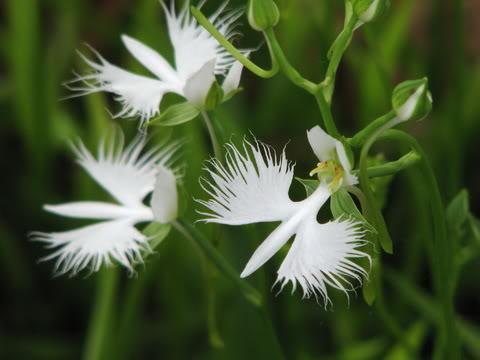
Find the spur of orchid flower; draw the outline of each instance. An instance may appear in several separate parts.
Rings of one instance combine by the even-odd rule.
[[[245,140],[242,151],[231,144],[227,144],[227,153],[224,165],[217,159],[212,159],[206,169],[210,177],[201,181],[204,190],[212,197],[209,201],[197,200],[209,210],[199,213],[206,217],[202,221],[231,225],[239,225],[266,222],[280,222],[279,226],[270,234],[256,250],[240,276],[246,277],[253,273],[267,261],[295,235],[294,241],[278,271],[277,282],[281,284],[281,289],[291,281],[294,292],[298,283],[303,290],[304,297],[321,295],[326,305],[330,300],[327,293],[327,284],[346,293],[353,288],[350,278],[360,282],[367,273],[355,260],[364,257],[369,259],[368,255],[360,249],[367,242],[363,238],[364,232],[360,223],[345,219],[339,219],[322,224],[318,223],[317,216],[320,209],[334,192],[343,186],[349,186],[357,183],[357,178],[352,174],[351,166],[342,143],[326,134],[318,125],[307,132],[308,140],[319,162],[310,175],[317,175],[320,181],[317,189],[303,201],[293,202],[288,195],[293,178],[294,165],[288,161],[284,150],[279,157],[272,148],[256,140],[252,143]]]
[[[128,52],[157,78],[152,78],[132,73],[116,66],[104,59],[99,53],[92,49],[99,62],[93,61],[79,54],[94,72],[78,76],[65,84],[70,90],[77,92],[74,96],[80,96],[102,91],[115,94],[118,101],[122,104],[122,109],[113,117],[128,117],[139,116],[143,123],[160,113],[160,104],[164,95],[170,92],[178,94],[197,107],[202,107],[210,89],[216,80],[215,75],[224,76],[222,88],[226,97],[238,88],[243,66],[230,55],[213,37],[190,16],[188,0],[178,15],[172,0],[169,8],[161,1],[166,15],[169,36],[174,49],[175,67],[171,66],[159,53],[134,38],[124,35],[121,38]],[[236,30],[236,20],[243,14],[241,9],[226,11],[227,0],[208,18],[228,40],[239,34]],[[247,56],[248,51],[241,51]],[[199,5],[203,5],[203,0]]]
[[[33,239],[46,243],[48,248],[57,249],[51,254],[42,260],[56,259],[55,272],[61,274],[70,273],[74,275],[88,267],[92,271],[98,271],[102,265],[111,265],[112,259],[132,271],[132,264],[142,261],[142,253],[150,250],[147,237],[134,227],[137,223],[156,221],[160,223],[168,223],[174,220],[177,214],[177,170],[172,168],[178,144],[173,144],[142,153],[145,143],[144,137],[138,136],[127,146],[123,148],[123,141],[113,141],[106,145],[104,141],[100,145],[96,159],[81,142],[74,149],[78,163],[91,177],[115,199],[116,203],[93,201],[74,202],[57,205],[45,205],[45,210],[66,217],[98,220],[100,222],[68,231],[49,233],[39,232],[33,233]],[[153,192],[150,207],[144,204],[145,197]]]

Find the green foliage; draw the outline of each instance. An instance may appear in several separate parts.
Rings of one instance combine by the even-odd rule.
[[[162,111],[162,113],[154,119],[150,120],[148,124],[152,126],[176,126],[193,120],[200,114],[200,110],[188,102],[184,102],[177,104],[173,105]]]

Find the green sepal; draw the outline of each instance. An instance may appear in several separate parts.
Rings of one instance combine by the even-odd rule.
[[[199,114],[200,110],[188,102],[185,102],[177,104],[171,106],[164,111],[157,117],[149,121],[148,125],[157,126],[174,126],[182,124],[190,121],[196,118]]]
[[[294,178],[303,185],[305,189],[307,197],[311,195],[318,187],[320,183],[320,181],[315,179],[303,179],[298,177]]]
[[[247,18],[250,25],[254,30],[259,31],[263,31],[276,26],[279,21],[280,17],[280,13],[277,6],[273,0],[249,0],[247,7]]]
[[[385,11],[388,6],[388,2],[384,0],[353,0],[353,11],[358,18],[362,23],[367,23],[373,21],[381,15]]]
[[[209,90],[205,100],[205,104],[204,106],[206,111],[211,111],[215,109],[222,101],[224,98],[224,93],[223,89],[216,80],[215,80]]]
[[[223,100],[222,98],[222,103],[229,101],[232,98],[237,94],[243,91],[243,90],[242,86],[231,91],[224,95]]]
[[[163,224],[155,222],[152,222],[143,229],[143,234],[149,239],[148,241],[151,251],[155,250],[163,241],[169,233],[171,229],[171,224]]]
[[[335,219],[351,219],[362,223],[362,224],[367,230],[373,234],[377,234],[376,230],[365,218],[360,212],[350,194],[346,189],[340,189],[332,194],[330,201],[330,206],[332,214]]]

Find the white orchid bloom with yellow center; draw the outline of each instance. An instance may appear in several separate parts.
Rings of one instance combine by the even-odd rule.
[[[230,93],[238,88],[243,67],[202,27],[190,16],[188,0],[180,12],[176,14],[174,0],[169,8],[162,3],[166,15],[169,35],[174,51],[175,67],[171,66],[159,53],[134,38],[124,35],[120,38],[133,57],[149,70],[156,78],[147,77],[129,72],[110,63],[94,50],[99,62],[95,62],[81,55],[85,62],[92,68],[93,72],[85,75],[81,75],[66,84],[69,89],[78,92],[78,96],[104,91],[115,94],[118,101],[122,103],[122,109],[113,117],[128,117],[139,116],[143,122],[160,113],[160,104],[164,95],[169,92],[175,93],[184,97],[195,106],[202,107],[210,89],[216,79],[215,75],[224,76],[222,87],[225,94]],[[229,1],[225,1],[209,19],[223,36],[230,40],[238,34],[235,22],[242,15],[242,10],[225,11]],[[248,50],[242,52],[248,55]],[[199,6],[203,5],[203,0]]]
[[[358,249],[367,243],[363,238],[364,231],[359,223],[348,220],[336,220],[323,224],[317,223],[317,214],[332,194],[342,186],[349,186],[357,183],[357,179],[351,172],[351,167],[342,143],[331,137],[318,126],[307,132],[309,143],[320,162],[311,174],[317,174],[321,181],[317,189],[305,200],[297,202],[290,200],[289,191],[293,179],[294,165],[287,160],[284,151],[279,158],[271,147],[257,141],[253,143],[245,142],[243,152],[229,143],[225,165],[221,164],[217,159],[213,159],[207,169],[211,179],[202,181],[202,185],[211,198],[207,201],[197,200],[210,211],[200,213],[206,217],[203,221],[231,225],[239,225],[264,222],[282,222],[257,249],[242,272],[240,277],[247,277],[264,264],[295,235],[295,240],[279,269],[277,282],[281,283],[281,288],[291,281],[294,291],[298,283],[302,288],[305,297],[321,295],[326,304],[330,302],[327,292],[327,284],[346,293],[354,287],[348,278],[360,281],[368,273],[354,261],[358,258],[369,256]]]
[[[86,172],[115,199],[116,203],[92,201],[75,202],[56,205],[45,205],[45,210],[65,217],[100,220],[100,222],[69,231],[49,233],[38,232],[33,234],[33,239],[46,243],[48,248],[56,248],[54,252],[43,260],[56,259],[56,272],[60,274],[70,273],[74,275],[87,268],[93,271],[98,271],[102,265],[110,265],[113,260],[132,271],[132,264],[142,260],[142,252],[149,250],[148,238],[135,228],[137,223],[156,221],[160,223],[168,223],[176,219],[177,211],[177,181],[176,170],[171,168],[178,146],[175,144],[141,153],[146,142],[139,135],[132,143],[124,148],[121,144],[100,145],[96,159],[81,142],[74,149],[77,156],[77,161]],[[151,206],[144,205],[144,199],[152,192]]]

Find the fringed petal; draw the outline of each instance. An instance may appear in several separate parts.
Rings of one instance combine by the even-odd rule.
[[[201,212],[205,217],[204,221],[233,225],[237,225],[262,222],[281,221],[288,218],[296,208],[296,204],[290,200],[288,193],[293,177],[293,165],[288,162],[284,152],[278,157],[272,148],[258,141],[252,143],[245,141],[243,154],[233,144],[227,144],[227,151],[225,165],[216,159],[212,159],[206,169],[210,176],[209,180],[201,178],[201,184],[204,189],[211,197],[209,201],[196,200],[207,208],[211,212]]]
[[[120,219],[94,224],[70,231],[53,233],[32,233],[33,240],[40,241],[46,243],[48,248],[56,249],[53,253],[41,260],[56,260],[55,271],[58,275],[69,273],[73,276],[86,269],[96,273],[103,265],[110,266],[113,260],[131,271],[134,263],[142,261],[142,251],[149,251],[147,238],[135,228],[130,219]]]
[[[313,217],[305,220],[299,228],[292,246],[278,271],[278,277],[277,282],[281,284],[281,291],[288,282],[292,282],[292,294],[295,290],[298,283],[302,289],[304,297],[308,298],[312,295],[321,297],[326,306],[331,302],[327,292],[327,285],[345,292],[348,297],[348,292],[356,289],[351,281],[361,284],[363,277],[367,276],[367,271],[354,261],[360,258],[366,258],[370,259],[369,255],[358,249],[367,243],[363,239],[364,231],[361,230],[360,224],[350,221],[335,220],[325,224],[320,224]]]

